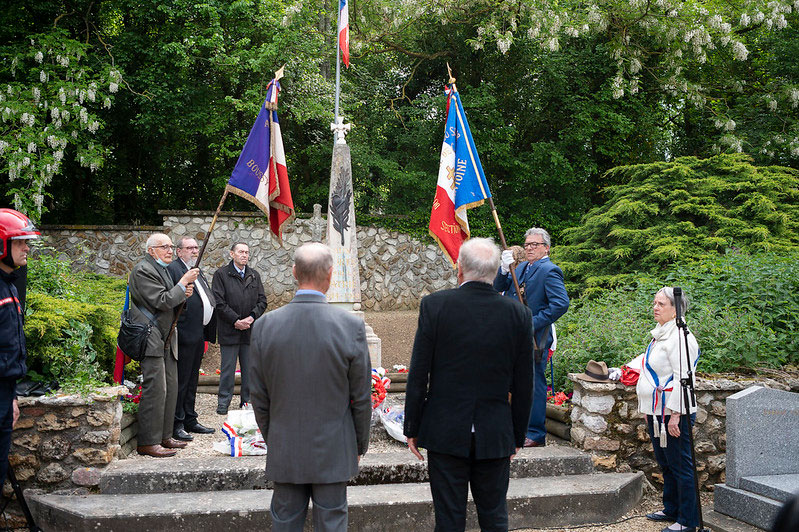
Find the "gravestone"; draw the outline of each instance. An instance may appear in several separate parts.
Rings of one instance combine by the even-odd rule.
[[[714,495],[714,509],[718,512],[764,529],[770,529],[780,508],[799,493],[799,394],[756,386],[752,386],[727,398],[726,404],[727,424],[726,484],[716,484]]]

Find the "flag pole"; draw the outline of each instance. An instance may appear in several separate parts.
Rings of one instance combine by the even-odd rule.
[[[499,235],[503,250],[507,250],[508,248],[506,241],[492,196],[487,197]],[[514,287],[518,298],[521,303],[525,303],[522,296],[514,267],[510,271]],[[452,86],[454,91],[458,92],[455,83],[456,79],[453,77],[450,65],[447,61],[447,66],[449,77],[448,83]]]
[[[339,121],[339,108],[340,86],[340,61],[341,47],[339,41],[339,29],[341,14],[341,8],[338,9],[336,40],[335,38],[337,54],[336,55],[336,68],[335,91],[334,124],[338,125]],[[338,139],[339,133],[338,130],[334,130],[334,145]]]

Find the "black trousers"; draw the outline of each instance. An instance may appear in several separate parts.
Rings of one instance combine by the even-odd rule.
[[[175,431],[179,427],[192,427],[197,424],[198,415],[195,409],[195,405],[198,382],[199,372],[204,352],[204,341],[188,343],[178,342],[178,359],[177,363],[178,379],[178,391],[175,412]]]
[[[474,457],[474,440],[472,446],[470,456],[466,458],[428,451],[428,465],[436,522],[435,532],[460,532],[465,530],[468,489],[470,488],[477,510],[479,525],[483,532],[508,531],[507,493],[509,481],[509,457],[495,459],[479,460]]]
[[[5,481],[8,468],[8,456],[11,443],[13,419],[13,401],[15,397],[15,391],[16,381],[13,379],[4,379],[0,381],[0,486]]]

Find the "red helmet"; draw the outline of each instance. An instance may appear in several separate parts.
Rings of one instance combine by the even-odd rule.
[[[0,260],[4,259],[8,253],[11,240],[28,239],[40,238],[40,233],[29,218],[18,211],[8,208],[0,208]]]

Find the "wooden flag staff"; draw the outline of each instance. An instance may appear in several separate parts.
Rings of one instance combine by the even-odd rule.
[[[505,238],[492,196],[488,195],[488,200],[499,235],[503,250],[507,250],[508,248]],[[510,271],[514,287],[518,298],[521,303],[526,304],[522,296],[514,267]],[[452,76],[452,72],[449,64],[447,61],[447,66],[449,77],[448,83],[452,86],[454,91],[457,92],[457,88],[455,84],[456,79]]]

